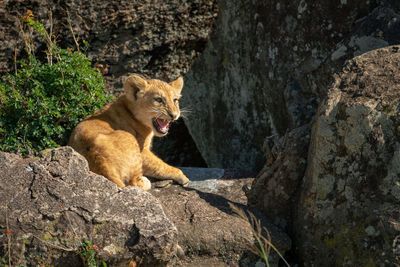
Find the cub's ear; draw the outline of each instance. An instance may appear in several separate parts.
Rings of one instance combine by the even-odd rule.
[[[136,74],[132,74],[134,75],[129,76],[124,83],[123,88],[124,86],[125,93],[128,95],[133,95],[135,98],[136,100],[138,92],[142,92],[143,91],[147,88],[148,84],[146,80],[142,77]]]
[[[184,82],[182,77],[177,78],[175,81],[170,82],[169,85],[173,87],[178,93],[180,93],[183,87],[183,84]]]

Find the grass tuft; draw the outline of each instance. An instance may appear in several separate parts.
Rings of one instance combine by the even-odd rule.
[[[269,258],[271,251],[271,249],[274,250],[287,266],[291,267],[278,250],[272,243],[270,233],[267,228],[261,226],[260,220],[256,218],[252,212],[248,211],[246,212],[235,205],[229,202],[229,204],[233,212],[237,214],[240,218],[246,221],[251,227],[252,232],[255,239],[257,243],[249,245],[249,250],[264,260],[267,266],[269,267]]]

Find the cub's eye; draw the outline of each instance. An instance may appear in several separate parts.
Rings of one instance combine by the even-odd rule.
[[[158,97],[153,99],[155,100],[155,101],[159,103],[163,103],[164,102],[162,98]]]
[[[177,99],[172,100],[174,101],[174,104],[178,104],[179,100]]]

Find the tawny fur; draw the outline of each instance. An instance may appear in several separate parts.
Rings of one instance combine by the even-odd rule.
[[[120,187],[130,185],[139,187],[145,190],[150,189],[150,183],[143,175],[159,179],[170,179],[182,185],[186,185],[189,181],[182,171],[165,163],[150,151],[153,135],[162,136],[166,134],[158,131],[153,124],[153,118],[159,118],[171,121],[178,119],[180,111],[178,102],[183,85],[183,81],[181,77],[170,83],[163,82],[159,80],[148,80],[136,75],[131,75],[124,84],[125,93],[96,113],[88,117],[77,126],[72,133],[68,144],[88,160],[90,170],[106,177]]]

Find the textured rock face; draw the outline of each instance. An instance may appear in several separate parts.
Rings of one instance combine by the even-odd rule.
[[[394,46],[370,52],[350,60],[341,73],[335,77],[335,81],[319,111],[312,133],[308,164],[298,207],[296,237],[300,255],[306,266],[321,266],[328,262],[335,266],[391,266],[400,264],[398,243],[400,232],[399,226],[400,220],[399,208],[400,200],[400,188],[399,184],[400,170],[400,72],[400,46]]]
[[[267,162],[252,184],[251,190],[246,193],[250,205],[258,208],[277,225],[290,232],[292,231],[293,213],[297,206],[297,199],[301,182],[305,173],[311,128],[310,123],[289,132],[283,137],[276,140],[265,140],[264,148],[267,158]]]
[[[28,9],[32,10],[36,18],[49,27],[50,23],[50,13],[52,13],[54,32],[59,44],[64,47],[74,47],[74,42],[69,27],[67,11],[70,15],[70,22],[76,36],[80,41],[85,40],[89,43],[89,53],[96,62],[110,65],[106,78],[112,88],[121,88],[121,78],[134,72],[165,79],[172,79],[187,72],[193,60],[203,49],[214,24],[217,13],[217,6],[215,1],[192,0],[186,1],[131,1],[127,0],[109,1],[92,1],[86,0],[80,1],[70,0],[66,1],[38,0],[7,0],[0,2],[0,73],[11,71],[14,66],[13,59],[16,48],[17,58],[23,50],[23,41],[17,21]]]
[[[12,265],[20,263],[24,266],[48,265],[61,266],[80,266],[81,262],[77,251],[83,239],[89,240],[99,248],[98,252],[99,258],[114,266],[128,263],[131,259],[141,262],[146,266],[164,265],[174,257],[177,246],[177,231],[175,227],[165,215],[159,202],[150,194],[134,187],[127,187],[121,190],[114,184],[103,177],[89,172],[86,160],[68,146],[50,151],[40,159],[23,159],[15,155],[0,152],[0,198],[3,202],[0,208],[0,256],[8,260],[8,249],[10,245]],[[6,229],[11,230],[9,242],[4,234]]]
[[[153,189],[149,191],[158,198],[162,204],[166,214],[174,223],[178,230],[178,242],[184,251],[186,256],[178,261],[174,266],[252,266],[260,259],[249,253],[249,246],[255,242],[251,229],[248,223],[234,214],[228,203],[232,203],[244,210],[253,212],[262,221],[262,225],[270,231],[272,238],[272,242],[279,250],[283,254],[291,248],[291,241],[287,235],[268,221],[254,209],[250,209],[246,206],[247,200],[243,190],[243,186],[249,186],[255,178],[245,178],[244,173],[238,173],[238,171],[215,169],[183,168],[184,173],[192,180],[186,189],[176,185],[161,189]],[[271,266],[278,266],[279,257],[272,251],[270,259]]]
[[[219,15],[215,29],[203,54],[197,59],[185,79],[187,91],[183,91],[186,103],[194,110],[189,120],[185,121],[198,147],[209,167],[221,167],[261,169],[264,162],[261,146],[265,137],[275,134],[283,136],[288,128],[292,129],[308,123],[313,116],[320,98],[325,96],[326,89],[332,80],[331,74],[341,69],[345,60],[372,49],[398,43],[399,20],[396,11],[399,7],[396,1],[382,1],[379,8],[372,12],[377,5],[375,1],[333,1],[323,2],[314,0],[246,1],[221,1]]]

